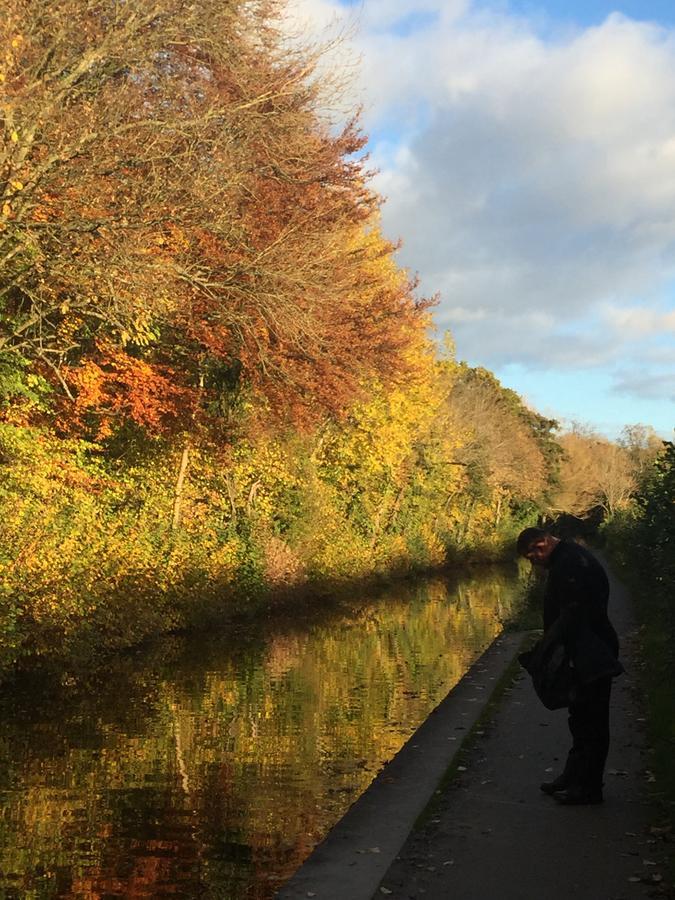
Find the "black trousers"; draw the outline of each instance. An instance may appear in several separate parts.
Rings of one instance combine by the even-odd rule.
[[[569,706],[569,715],[568,722],[573,741],[572,747],[569,752],[565,769],[565,776],[568,784],[580,787],[585,790],[601,790],[603,783],[603,774],[609,747],[610,736],[609,727],[609,711],[612,677],[606,677],[579,688],[575,699]]]

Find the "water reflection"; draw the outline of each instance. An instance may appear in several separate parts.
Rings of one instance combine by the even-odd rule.
[[[167,640],[148,650],[120,657],[104,669],[20,682],[0,699],[0,789],[4,797],[0,829],[0,895],[7,898],[81,898],[144,897],[269,898],[411,734],[497,632],[519,590],[516,573],[489,570],[453,583],[443,579],[424,580],[371,598],[303,612],[294,623],[287,617],[244,628],[234,635]]]

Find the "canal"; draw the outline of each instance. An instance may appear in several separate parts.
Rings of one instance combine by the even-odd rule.
[[[100,665],[22,677],[0,694],[0,895],[8,900],[54,898],[172,897],[268,900],[297,867],[495,637],[523,592],[516,568],[483,567],[457,578],[437,577],[401,583],[375,594],[317,603],[240,626],[228,633],[168,638]]]

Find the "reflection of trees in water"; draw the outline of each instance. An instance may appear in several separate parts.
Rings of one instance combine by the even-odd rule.
[[[17,715],[9,715],[10,700],[0,702],[5,714],[0,751],[3,788],[10,790],[6,816],[1,825],[0,871],[14,874],[18,896],[50,897],[153,896],[172,892],[195,897],[211,891],[265,898],[293,870],[458,679],[479,650],[495,635],[516,588],[515,579],[491,570],[453,582],[440,578],[400,586],[374,600],[342,604],[310,623],[279,622],[271,632],[252,627],[236,642],[221,635],[166,643],[145,656],[120,657],[103,673],[79,673],[68,686],[52,676],[41,686],[17,687]]]

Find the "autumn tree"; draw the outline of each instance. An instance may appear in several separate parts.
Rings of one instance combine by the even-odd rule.
[[[625,426],[622,430],[617,442],[620,447],[626,451],[631,462],[636,479],[641,482],[651,470],[656,459],[663,448],[663,442],[652,426],[639,423]]]
[[[62,420],[105,433],[128,420],[154,431],[194,420],[198,411],[220,412],[236,385],[244,384],[277,411],[304,414],[316,407],[340,412],[358,393],[365,377],[384,373],[393,378],[405,370],[405,347],[422,326],[421,309],[406,278],[392,280],[378,261],[389,258],[394,248],[377,231],[377,198],[367,186],[361,152],[364,141],[355,119],[339,128],[325,116],[325,79],[316,75],[320,51],[287,40],[279,25],[284,6],[277,0],[128,0],[7,0],[0,25],[2,109],[0,151],[0,354],[20,373],[46,379],[66,402],[60,406]]]
[[[554,476],[557,463],[557,448],[551,432],[556,423],[528,409],[518,395],[502,386],[494,376],[486,370],[461,364],[458,368],[448,402],[453,427],[461,437],[462,443],[456,454],[457,460],[467,468],[468,476],[473,483],[472,493],[483,491],[494,494],[496,525],[501,518],[503,503],[534,503],[542,501]]]
[[[563,452],[561,465],[559,489],[554,499],[554,509],[582,517],[599,507],[603,509],[606,515],[611,516],[618,510],[627,506],[637,485],[635,465],[626,448],[578,425],[559,439]]]

